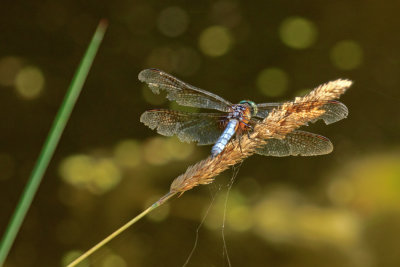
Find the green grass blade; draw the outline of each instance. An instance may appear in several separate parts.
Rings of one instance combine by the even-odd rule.
[[[53,155],[73,108],[80,93],[105,32],[108,23],[104,20],[99,23],[99,24],[86,52],[77,70],[53,123],[30,177],[20,200],[8,225],[0,244],[0,266],[2,266],[6,258],[18,232],[28,210],[36,193],[45,172]]]

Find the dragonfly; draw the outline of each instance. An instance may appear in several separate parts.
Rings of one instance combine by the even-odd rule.
[[[273,109],[281,107],[284,103],[262,103],[258,104],[249,100],[242,100],[238,104],[234,104],[217,95],[184,82],[173,76],[157,69],[144,69],[138,75],[139,80],[146,83],[155,95],[165,90],[167,99],[183,106],[216,110],[220,112],[206,113],[187,112],[165,109],[152,109],[144,112],[140,117],[140,121],[150,128],[165,136],[171,136],[176,135],[182,142],[195,142],[199,145],[209,145],[214,144],[211,150],[212,158],[223,152],[225,147],[235,134],[239,140],[244,133],[248,133],[270,113]],[[281,157],[288,156],[313,156],[327,154],[333,150],[333,145],[329,139],[320,135],[300,130],[296,130],[286,135],[283,139],[268,139],[267,143],[257,149],[256,153],[261,155]],[[347,117],[348,109],[343,103],[333,100],[319,101],[325,113],[317,119],[322,119],[327,125]],[[298,103],[298,105],[306,107],[310,103]]]

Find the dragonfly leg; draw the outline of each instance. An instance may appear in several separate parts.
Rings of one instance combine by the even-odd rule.
[[[253,130],[253,126],[249,125],[251,124],[244,123],[246,122],[241,121],[242,125],[243,123],[244,125],[252,130]]]
[[[239,143],[239,147],[242,154],[241,138],[241,135],[239,134],[237,134],[238,141]]]
[[[254,127],[251,125],[242,121],[241,123],[243,123],[248,129],[246,132],[249,139],[251,139],[250,134],[250,132],[254,131]]]

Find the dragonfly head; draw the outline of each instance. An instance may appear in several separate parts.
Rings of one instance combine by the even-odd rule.
[[[248,100],[243,100],[238,103],[240,104],[248,104],[246,105],[250,106],[251,111],[251,115],[254,116],[257,114],[258,110],[257,105],[256,106],[255,102]]]

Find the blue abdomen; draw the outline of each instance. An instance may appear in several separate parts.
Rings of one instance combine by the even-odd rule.
[[[217,141],[212,148],[211,153],[213,157],[214,157],[221,153],[224,149],[230,139],[231,139],[235,132],[238,121],[235,119],[231,119],[225,129]]]

